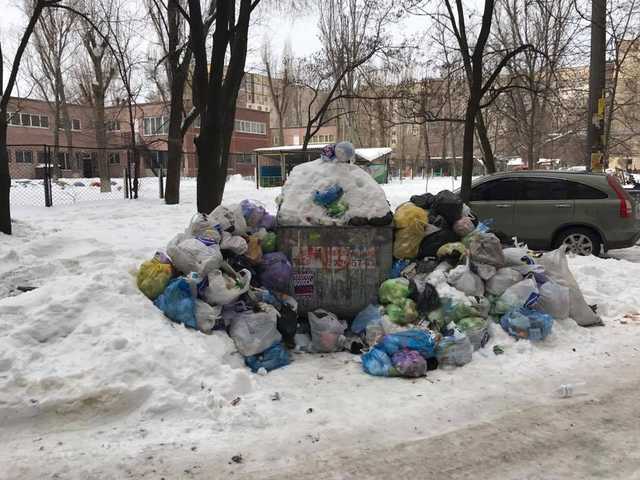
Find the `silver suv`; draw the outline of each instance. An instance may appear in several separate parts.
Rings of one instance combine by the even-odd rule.
[[[634,202],[615,177],[603,174],[554,171],[523,171],[496,174],[480,178],[473,183],[470,206],[479,219],[495,219],[494,230],[527,243],[531,249],[550,249],[565,244],[574,252],[581,255],[600,254],[602,250],[625,248],[635,245],[640,237],[640,205]]]

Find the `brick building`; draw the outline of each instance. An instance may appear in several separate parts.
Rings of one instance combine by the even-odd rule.
[[[21,98],[11,98],[9,104],[8,148],[10,173],[13,178],[35,178],[39,176],[38,169],[44,161],[44,146],[48,144],[52,149],[55,142],[55,123],[53,110],[46,101]],[[95,134],[93,108],[87,105],[69,104],[68,109],[71,126],[69,138],[64,130],[59,131],[57,162],[60,177],[98,177],[96,157],[98,151]],[[231,141],[229,173],[240,173],[253,176],[254,161],[253,149],[270,146],[269,127],[269,112],[255,109],[239,107],[236,111],[235,129]],[[134,128],[142,159],[141,175],[152,175],[152,168],[163,163],[167,157],[168,105],[159,102],[137,104],[134,113]],[[127,160],[127,146],[130,142],[130,125],[127,105],[115,105],[106,108],[107,150],[112,177],[122,176]],[[183,149],[183,176],[193,176],[197,174],[197,159],[194,140],[199,131],[199,121],[185,135]]]

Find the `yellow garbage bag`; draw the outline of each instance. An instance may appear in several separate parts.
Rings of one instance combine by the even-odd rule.
[[[410,202],[406,202],[398,207],[394,215],[394,223],[396,228],[414,228],[424,230],[428,222],[428,216],[427,211]]]
[[[170,264],[162,263],[155,259],[143,262],[137,274],[137,286],[149,299],[154,300],[162,293],[173,276],[172,267]]]
[[[416,258],[419,252],[420,245],[425,235],[424,228],[409,227],[408,228],[396,229],[393,247],[393,256],[398,259],[411,259]]]

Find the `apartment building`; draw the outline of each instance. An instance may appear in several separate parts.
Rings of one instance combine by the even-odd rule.
[[[52,150],[55,143],[55,125],[53,108],[45,101],[15,97],[10,99],[8,114],[9,121],[8,134],[9,165],[12,178],[36,178],[40,175],[44,160],[44,145],[50,146]],[[60,177],[94,177],[98,175],[97,164],[97,148],[93,107],[86,105],[68,104],[71,128],[68,136],[63,128],[58,133],[58,150],[56,161]],[[142,161],[141,175],[152,174],[152,169],[164,163],[167,156],[167,142],[169,106],[159,102],[137,104],[134,109],[133,129]],[[237,108],[235,127],[231,142],[229,172],[253,175],[253,149],[270,146],[269,127],[269,112],[250,108]],[[112,177],[122,176],[126,163],[131,137],[131,124],[126,104],[109,106],[106,110],[107,150]],[[183,175],[192,176],[197,175],[197,158],[194,141],[199,131],[199,121],[185,135],[183,150]]]

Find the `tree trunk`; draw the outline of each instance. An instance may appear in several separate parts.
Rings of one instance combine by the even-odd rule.
[[[484,162],[488,175],[496,172],[495,160],[491,144],[482,112],[479,110],[476,116],[476,129],[481,146],[484,158]]]
[[[474,135],[476,111],[476,95],[471,93],[467,106],[465,118],[463,142],[463,153],[462,180],[461,191],[460,195],[463,202],[469,202],[471,190],[471,183],[473,171],[474,153]]]
[[[100,95],[94,95],[95,103],[95,131],[97,147],[98,147],[97,156],[98,170],[100,178],[100,185],[101,192],[111,192],[111,180],[109,168],[109,161],[107,157],[106,146],[107,146],[105,116],[105,99],[101,91]]]
[[[169,125],[168,136],[168,152],[165,200],[165,204],[178,204],[180,200],[180,189],[181,165],[183,144],[182,119],[184,88],[184,81],[177,71],[171,85],[171,95]]]
[[[6,146],[7,142],[7,127],[6,116],[0,119],[0,232],[10,235],[12,231],[10,209],[10,193],[11,181],[9,169],[9,158]]]

